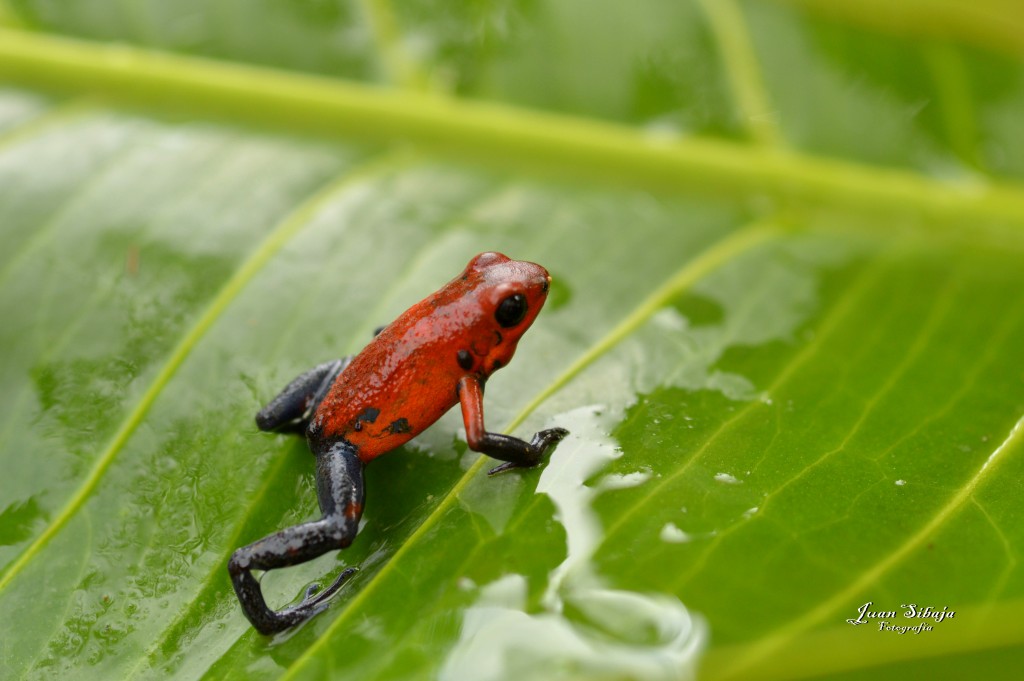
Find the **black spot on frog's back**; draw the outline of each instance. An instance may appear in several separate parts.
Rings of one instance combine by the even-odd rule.
[[[371,407],[366,407],[356,416],[353,425],[353,429],[358,432],[362,430],[364,421],[366,423],[374,423],[379,415],[380,411],[378,409]]]
[[[379,415],[380,411],[373,407],[365,407],[357,416],[355,420],[368,423],[374,423]]]
[[[390,423],[386,430],[391,434],[399,434],[411,432],[411,426],[406,418],[400,418]]]

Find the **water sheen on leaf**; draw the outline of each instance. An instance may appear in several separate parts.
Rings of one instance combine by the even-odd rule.
[[[1024,126],[1024,75],[1017,8],[1002,1],[905,3],[899,16],[873,3],[649,0],[595,11],[591,2],[389,3],[135,3],[11,0],[0,7],[0,465],[0,678],[741,679],[960,677],[1014,678],[1024,659],[1024,578],[1018,489],[1024,476]],[[263,590],[278,608],[353,565],[360,570],[317,618],[271,639],[257,635],[242,616],[225,570],[233,549],[318,515],[312,460],[302,439],[257,432],[253,414],[299,371],[364,347],[378,327],[449,279],[486,249],[543,264],[554,276],[549,302],[510,363],[487,382],[487,427],[524,436],[558,425],[572,432],[543,467],[487,477],[491,462],[467,449],[458,413],[368,467],[366,520],[352,547],[263,577]],[[919,633],[848,623],[866,603]],[[904,604],[956,612],[951,619],[905,619]]]

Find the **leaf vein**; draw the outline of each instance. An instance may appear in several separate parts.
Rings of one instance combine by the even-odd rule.
[[[831,308],[827,317],[820,325],[812,340],[789,362],[772,383],[764,392],[768,395],[773,394],[793,376],[797,369],[813,358],[824,340],[837,330],[872,282],[870,275],[874,270],[866,269],[846,291],[841,301]],[[685,464],[670,475],[658,480],[657,485],[650,485],[646,495],[624,513],[619,515],[615,522],[605,532],[604,542],[610,542],[612,537],[624,526],[629,519],[635,516],[664,489],[684,474],[730,427],[756,408],[766,405],[763,400],[751,400],[744,409],[738,410],[713,433]]]
[[[368,24],[374,39],[378,61],[382,66],[388,80],[401,87],[416,90],[426,90],[427,79],[417,63],[410,58],[407,50],[403,49],[400,27],[396,19],[394,8],[388,0],[358,0],[358,4]]]
[[[673,276],[657,289],[618,325],[601,338],[526,405],[505,429],[507,433],[524,421],[537,407],[584,369],[634,331],[670,299],[707,274],[731,259],[780,234],[779,228],[773,222],[755,222],[728,235],[682,266]],[[356,596],[346,603],[346,607],[302,654],[292,662],[281,677],[282,681],[294,678],[320,648],[324,646],[329,638],[368,596],[389,572],[397,571],[401,557],[436,525],[472,479],[483,469],[487,457],[480,456],[407,539],[391,558],[362,589]]]
[[[745,126],[755,142],[766,146],[783,147],[785,143],[774,119],[774,114],[761,75],[753,45],[740,8],[734,0],[699,0],[699,4],[705,13],[718,46],[736,104],[743,118]]]
[[[756,518],[763,520],[768,509],[781,493],[846,448],[852,438],[858,433],[869,416],[884,396],[894,388],[899,378],[905,374],[921,351],[927,341],[931,339],[940,322],[947,315],[953,296],[947,294],[951,286],[949,281],[939,295],[946,294],[942,304],[933,305],[928,317],[919,330],[914,342],[883,384],[864,405],[856,421],[839,444],[824,453],[766,496],[761,502],[758,513],[718,533],[702,553],[699,560],[672,585],[673,591],[677,591],[700,571],[721,544],[730,536]],[[798,533],[791,532],[793,539],[798,543],[804,542]],[[865,343],[862,349],[866,351],[870,344]],[[876,329],[881,328],[885,325],[879,324]],[[859,494],[866,493],[866,489]]]
[[[97,459],[86,478],[74,494],[45,529],[10,566],[0,578],[0,592],[4,589],[25,566],[67,523],[87,501],[116,457],[136,430],[153,404],[195,346],[247,284],[280,249],[314,217],[324,204],[365,177],[395,163],[394,154],[386,154],[336,178],[313,194],[277,225],[217,293],[203,313],[179,342],[134,408],[123,421],[109,444]]]
[[[230,555],[239,544],[243,532],[259,503],[266,495],[279,474],[288,454],[287,452],[278,452],[275,462],[269,466],[257,491],[246,505],[246,514],[234,525],[231,536],[224,543],[225,550],[213,564],[213,568],[207,574],[196,593],[201,594],[211,587]],[[164,630],[164,634],[147,650],[139,664],[126,678],[138,676],[142,661],[153,658],[179,625],[195,611],[201,599],[197,597],[173,619]],[[490,202],[499,195],[503,187],[498,187],[475,198],[457,211],[446,223],[455,224],[465,216]],[[290,320],[281,333],[281,338],[286,339],[298,325],[304,307],[296,306],[290,316]],[[386,301],[392,298],[405,279],[396,277],[382,293],[381,298]],[[358,343],[358,339],[368,334],[367,328],[372,328],[374,313],[369,313],[364,326],[354,332],[352,344]],[[333,271],[331,267],[320,268],[315,287],[320,290],[330,279],[325,275]],[[406,272],[417,269],[415,264],[408,264],[402,268]],[[275,354],[280,353],[284,342],[277,344]],[[419,251],[414,263],[423,257],[424,251]],[[317,296],[305,296],[307,302]],[[386,306],[378,305],[378,311]]]
[[[926,539],[939,529],[972,498],[975,491],[1009,455],[1012,450],[1024,441],[1024,414],[1012,426],[1009,434],[996,448],[977,471],[921,528],[872,567],[864,572],[854,581],[818,606],[792,621],[772,635],[764,638],[748,648],[745,654],[738,656],[732,664],[723,670],[722,679],[741,675],[752,666],[779,649],[798,635],[825,620],[847,604],[849,600],[880,579],[907,556],[924,543]]]
[[[707,138],[686,138],[669,144],[653,141],[642,131],[623,125],[439,95],[386,90],[356,83],[120,46],[115,60],[107,49],[79,40],[0,28],[0,73],[32,78],[35,84],[107,93],[128,101],[145,101],[156,93],[228,111],[242,119],[332,133],[344,127],[350,134],[416,140],[478,158],[524,159],[535,168],[553,164],[609,174],[629,183],[652,187],[716,186],[742,192],[755,192],[817,204],[833,204],[855,211],[912,211],[942,224],[954,219],[993,217],[1024,225],[1024,186],[1004,180],[985,184],[941,181],[915,172]],[[145,79],[150,87],[142,89],[136,85]]]

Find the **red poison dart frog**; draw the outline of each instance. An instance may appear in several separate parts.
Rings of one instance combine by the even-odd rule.
[[[269,608],[252,570],[265,571],[306,562],[332,550],[348,547],[356,536],[364,504],[363,468],[372,459],[404,444],[460,402],[469,448],[506,462],[490,471],[492,475],[512,467],[533,467],[569,432],[558,427],[536,433],[530,442],[484,429],[483,394],[487,377],[510,362],[520,338],[531,325],[547,298],[551,277],[543,267],[490,252],[475,256],[460,275],[384,327],[358,355],[321,364],[296,378],[255,416],[260,430],[304,433],[316,460],[317,494],[323,518],[284,529],[235,551],[228,564],[234,587],[247,619],[263,634],[275,633],[296,625],[316,613],[356,569],[346,569],[326,591],[311,586],[301,603],[277,612]]]

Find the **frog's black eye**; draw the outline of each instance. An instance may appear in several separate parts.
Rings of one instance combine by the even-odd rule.
[[[526,315],[527,309],[527,302],[524,295],[518,293],[510,296],[501,301],[495,313],[495,317],[497,321],[502,327],[507,328],[513,327],[520,323]]]

